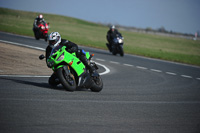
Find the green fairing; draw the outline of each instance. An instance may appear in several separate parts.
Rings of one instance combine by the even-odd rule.
[[[50,56],[50,59],[49,57],[48,62],[54,62],[53,66],[52,67],[52,68],[54,71],[59,68],[64,66],[64,64],[62,63],[63,61],[67,63],[68,64],[72,62],[73,62],[72,65],[68,65],[70,66],[74,69],[78,76],[80,76],[84,71],[85,67],[83,63],[76,57],[76,53],[72,53],[72,54],[68,52],[65,50],[66,46],[63,46],[62,48],[57,51],[57,52]],[[62,59],[59,60],[61,61],[56,61],[63,55],[64,52],[64,58]],[[61,66],[60,62],[61,63],[63,64]]]
[[[89,59],[90,57],[90,56],[89,52],[86,52],[86,58]]]

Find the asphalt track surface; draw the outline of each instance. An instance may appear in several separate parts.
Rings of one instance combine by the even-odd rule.
[[[200,133],[200,69],[199,67],[147,58],[125,54],[125,57],[114,56],[107,51],[84,47],[85,50],[95,54],[94,61],[104,65],[111,71],[101,75],[105,86],[101,92],[95,93],[85,89],[69,92],[65,91],[61,86],[53,89],[47,83],[49,77],[41,77],[38,75],[27,77],[14,77],[7,75],[0,75],[0,133],[31,133],[46,132],[51,133],[70,132],[101,133],[120,133],[124,132],[129,133],[135,132],[140,133],[152,132],[153,133]],[[46,43],[42,40],[37,41],[33,38],[9,34],[0,32],[0,41],[6,41],[42,48],[46,48]],[[105,68],[100,66],[100,73],[105,72]]]

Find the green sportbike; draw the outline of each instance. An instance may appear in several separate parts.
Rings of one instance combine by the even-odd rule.
[[[49,78],[49,84],[52,86],[56,86],[61,83],[66,90],[69,91],[75,91],[78,87],[81,88],[85,88],[89,89],[94,92],[100,92],[103,88],[103,84],[102,79],[97,71],[96,71],[98,68],[94,61],[93,63],[90,59],[94,56],[89,54],[89,52],[86,52],[86,57],[91,65],[95,70],[95,73],[91,74],[84,64],[81,62],[79,58],[77,58],[76,53],[70,53],[66,50],[66,46],[58,46],[54,48],[53,48],[50,55],[47,59],[47,66],[53,70],[55,74]],[[39,59],[41,60],[45,58],[45,56],[40,54]]]

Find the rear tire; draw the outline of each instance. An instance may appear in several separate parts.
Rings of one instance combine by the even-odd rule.
[[[91,91],[96,92],[100,92],[103,88],[103,82],[101,77],[99,76],[97,77],[90,77],[93,78],[92,81],[93,83],[91,84],[93,84],[91,88],[90,87]]]
[[[59,80],[64,87],[67,91],[75,91],[76,89],[76,82],[74,77],[70,72],[70,75],[66,75],[66,74],[63,68],[59,68],[57,71],[57,76],[59,79]]]

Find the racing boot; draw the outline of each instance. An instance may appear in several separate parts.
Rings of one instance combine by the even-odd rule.
[[[92,77],[98,77],[99,75],[96,70],[96,69],[91,66],[91,64],[87,65],[89,66],[85,66],[89,69],[89,71]]]
[[[92,67],[90,63],[85,56],[86,55],[81,55],[80,59],[89,71],[92,77],[93,76],[99,76],[97,72],[96,73],[96,69]]]

